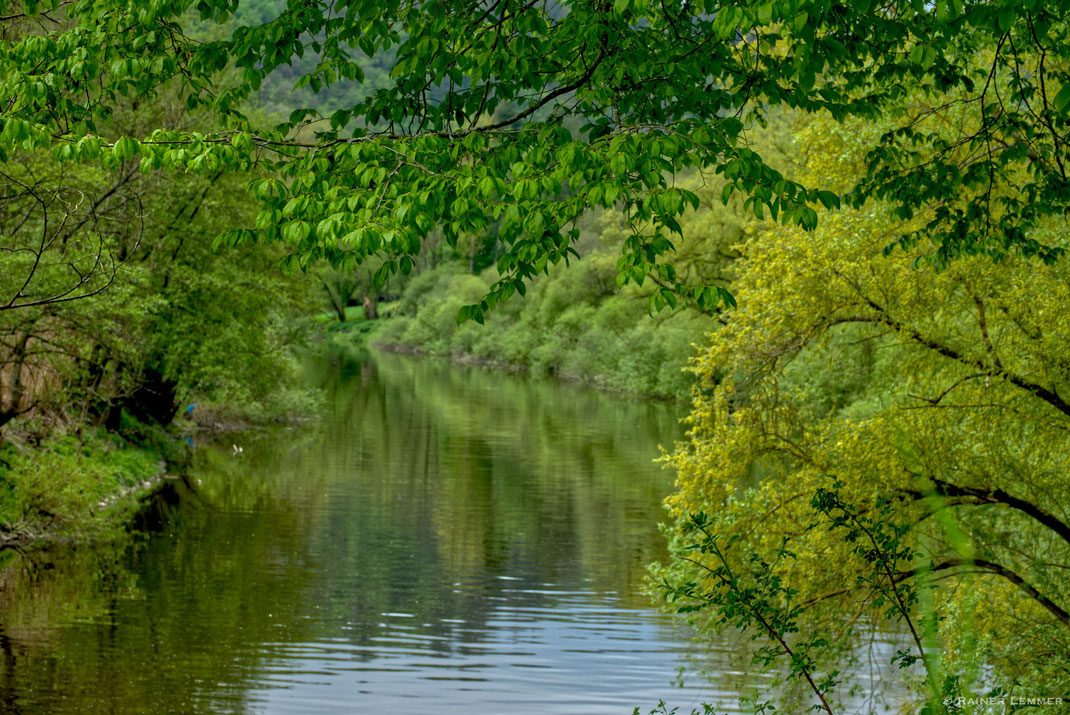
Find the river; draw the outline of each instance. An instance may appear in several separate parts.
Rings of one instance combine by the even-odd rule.
[[[652,460],[683,433],[678,421],[686,407],[617,396],[573,385],[452,365],[442,361],[385,355],[361,360],[325,359],[315,371],[328,396],[324,417],[308,426],[251,431],[195,447],[188,473],[193,490],[158,505],[152,531],[119,548],[86,547],[11,557],[0,583],[0,705],[5,712],[114,713],[271,712],[588,714],[648,712],[661,698],[687,712],[706,699],[734,709],[739,694],[715,689],[693,670],[712,669],[744,678],[747,650],[726,643],[705,652],[699,664],[688,632],[654,608],[643,590],[647,564],[665,557],[661,503],[672,487],[672,475]]]
[[[323,420],[306,427],[245,432],[219,445],[197,445],[189,472],[196,491],[171,508],[159,529],[117,553],[95,547],[33,556],[8,567],[0,614],[0,701],[11,712],[325,712],[620,713],[667,698],[689,706],[702,694],[672,687],[689,642],[669,618],[655,612],[641,591],[646,565],[664,555],[657,524],[673,477],[651,461],[680,435],[680,406],[616,397],[581,387],[388,354],[363,361],[327,360],[319,368],[330,402]]]

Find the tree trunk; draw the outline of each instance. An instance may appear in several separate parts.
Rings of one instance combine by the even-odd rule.
[[[27,347],[30,336],[30,330],[26,329],[16,345],[13,354],[13,364],[11,382],[8,388],[7,401],[3,400],[4,395],[0,391],[0,426],[2,426],[20,414],[20,410],[24,395],[23,373],[27,355]]]
[[[378,317],[378,295],[363,296],[363,308],[366,319],[371,320],[376,320]]]
[[[320,279],[331,306],[339,322],[345,322],[346,318],[345,308],[346,310],[347,297],[344,290],[339,288],[337,295],[325,279]]]

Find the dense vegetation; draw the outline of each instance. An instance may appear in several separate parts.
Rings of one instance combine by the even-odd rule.
[[[132,488],[161,474],[165,461],[181,462],[190,428],[186,407],[197,402],[196,417],[259,419],[302,408],[308,398],[296,391],[294,349],[307,329],[294,319],[307,312],[311,297],[307,286],[276,271],[277,258],[270,249],[212,254],[211,244],[220,226],[250,214],[250,203],[240,199],[240,176],[166,176],[141,172],[136,162],[121,163],[109,171],[59,164],[31,151],[12,152],[0,172],[2,250],[0,262],[0,524],[6,539],[100,535],[122,524]],[[183,111],[174,101],[147,108],[134,100],[119,107],[108,125],[118,132],[167,120],[182,121]],[[177,416],[187,422],[182,429],[163,431]],[[113,504],[121,490],[128,498]]]
[[[848,688],[832,671],[858,643],[890,629],[912,634],[896,658],[932,709],[948,698],[992,696],[1026,698],[1067,691],[1070,593],[1065,573],[1070,557],[1066,479],[1066,329],[1062,319],[1069,282],[1065,260],[1046,267],[1025,259],[962,258],[940,273],[916,268],[921,248],[884,255],[885,236],[905,226],[885,204],[862,208],[825,214],[815,233],[774,229],[744,243],[733,288],[740,303],[691,367],[698,378],[688,440],[668,459],[679,473],[679,492],[671,500],[680,552],[698,551],[662,573],[672,601],[755,627],[763,637],[793,637],[797,684],[807,690],[806,674],[831,703]],[[878,124],[817,122],[799,132],[803,179],[847,186],[862,170],[861,158],[883,130]],[[1040,229],[1051,246],[1065,247],[1068,237],[1063,219],[1054,219]],[[729,592],[743,598],[734,604],[724,600]]]
[[[552,271],[551,276],[536,283],[524,301],[511,303],[487,318],[485,327],[469,322],[458,326],[454,318],[459,309],[483,296],[495,279],[489,275],[477,276],[464,272],[461,266],[450,264],[416,276],[408,285],[402,299],[390,306],[389,319],[369,336],[372,342],[381,346],[480,360],[506,367],[519,367],[645,395],[686,398],[692,380],[682,371],[692,347],[713,326],[713,320],[694,311],[683,311],[663,319],[649,319],[645,297],[622,296],[615,288],[613,259],[604,252],[595,252],[573,269]]]
[[[667,459],[680,475],[671,505],[679,558],[660,572],[664,593],[702,628],[747,627],[768,645],[756,657],[785,660],[795,696],[833,713],[841,689],[835,665],[867,631],[900,630],[909,636],[895,657],[927,713],[980,693],[1027,697],[1065,693],[1070,682],[1070,526],[1065,478],[1068,417],[1066,218],[1070,203],[1070,26],[1064,4],[1002,0],[713,2],[672,4],[617,0],[386,3],[78,0],[70,3],[2,3],[2,272],[4,499],[7,520],[60,518],[100,492],[42,488],[41,454],[52,473],[91,474],[108,488],[142,478],[149,461],[105,458],[114,433],[136,436],[163,457],[176,440],[152,436],[195,396],[272,412],[284,407],[298,322],[313,289],[343,322],[356,305],[381,342],[542,368],[648,394],[694,396],[690,438]],[[688,380],[677,373],[694,342],[703,344]],[[274,264],[310,275],[304,283],[277,275]]]
[[[474,359],[504,366],[519,367],[645,395],[686,398],[692,382],[683,371],[693,343],[701,342],[717,321],[711,314],[683,307],[654,317],[648,315],[650,288],[618,289],[616,263],[621,227],[609,214],[576,245],[583,259],[570,267],[554,267],[545,278],[535,282],[522,301],[511,301],[485,318],[485,325],[454,320],[459,310],[483,297],[498,277],[493,266],[480,272],[469,270],[464,257],[444,261],[434,268],[414,274],[404,287],[399,300],[384,305],[380,312],[387,318],[367,338],[375,345]],[[708,245],[728,257],[732,243],[741,237],[742,219],[723,233],[706,236]],[[692,238],[697,241],[706,231],[699,231]],[[712,262],[724,266],[728,258]]]
[[[620,247],[630,231],[621,212],[606,210],[579,223],[580,237],[574,246],[581,259],[549,268],[545,277],[533,283],[522,300],[504,303],[486,317],[484,326],[452,319],[467,305],[478,302],[499,278],[495,265],[506,251],[497,230],[490,230],[482,240],[460,243],[454,249],[433,241],[417,258],[412,278],[392,289],[401,298],[380,308],[386,320],[372,330],[369,340],[378,345],[479,360],[505,366],[520,367],[648,396],[687,399],[694,381],[684,369],[695,350],[724,320],[714,312],[688,300],[668,310],[654,311],[651,302],[666,284],[653,275],[639,284],[619,285]],[[740,196],[721,201],[725,182],[693,175],[678,177],[678,187],[694,193],[699,204],[681,215],[673,257],[673,269],[686,283],[730,287],[740,247],[749,236],[769,228],[746,209]],[[793,150],[792,123],[784,114],[774,114],[765,126],[752,129],[750,145],[779,171],[789,171]]]

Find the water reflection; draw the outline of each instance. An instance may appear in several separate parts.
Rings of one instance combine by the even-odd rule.
[[[9,712],[329,712],[618,713],[674,695],[685,710],[710,693],[669,687],[689,645],[668,618],[652,612],[640,590],[646,564],[664,555],[657,524],[672,476],[651,463],[658,446],[679,438],[678,407],[620,398],[580,388],[393,356],[358,362],[327,360],[316,371],[331,391],[329,414],[319,423],[298,429],[261,431],[230,439],[218,449],[199,445],[191,471],[197,491],[162,516],[163,529],[120,551],[85,549],[8,568],[0,605],[0,701]]]

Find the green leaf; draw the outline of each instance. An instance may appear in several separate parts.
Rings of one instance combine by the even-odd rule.
[[[1070,82],[1067,82],[1056,95],[1053,101],[1053,105],[1056,111],[1063,114],[1067,114],[1070,113]]]
[[[1015,9],[1012,7],[1002,7],[998,13],[998,25],[1000,33],[1007,33],[1010,29],[1013,23],[1015,14]]]
[[[124,136],[115,143],[112,150],[112,154],[121,161],[125,161],[135,156],[138,151],[138,143],[130,137]]]
[[[840,200],[837,195],[829,191],[820,190],[816,192],[816,198],[825,208],[830,210],[840,208]]]

